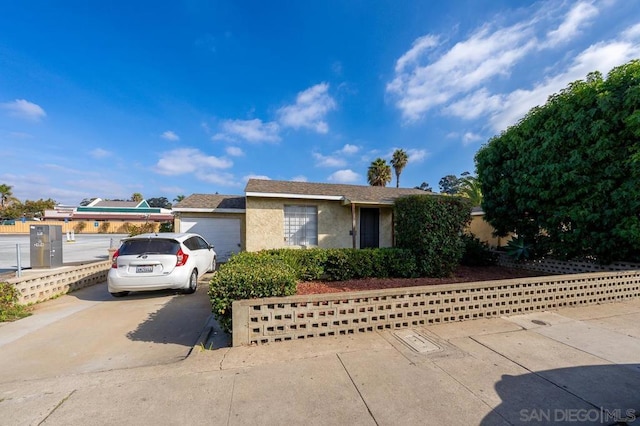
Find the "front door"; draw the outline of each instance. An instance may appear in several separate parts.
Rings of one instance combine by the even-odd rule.
[[[360,208],[360,248],[379,248],[379,209],[373,208]]]

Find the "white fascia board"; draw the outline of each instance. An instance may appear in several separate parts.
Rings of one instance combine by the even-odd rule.
[[[382,205],[387,206],[391,206],[395,203],[392,201],[363,201],[351,200],[345,199],[343,203],[345,205],[353,204],[358,205],[363,205],[380,206]]]
[[[236,213],[240,214],[245,213],[246,209],[221,209],[213,208],[215,209],[207,208],[174,208],[172,211],[182,213]]]
[[[344,196],[313,195],[303,194],[272,193],[248,192],[246,194],[247,197],[279,198],[292,199],[302,199],[323,200],[340,201],[344,200]]]

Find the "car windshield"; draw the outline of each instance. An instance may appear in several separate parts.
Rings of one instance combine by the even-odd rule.
[[[132,239],[124,242],[119,250],[119,255],[130,255],[153,254],[176,254],[180,248],[180,244],[176,240],[158,239]]]

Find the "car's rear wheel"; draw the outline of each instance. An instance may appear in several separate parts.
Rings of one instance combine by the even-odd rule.
[[[194,293],[197,289],[197,287],[198,275],[197,270],[194,269],[191,273],[189,279],[188,286],[183,292],[186,294],[190,294]]]
[[[110,293],[112,296],[117,298],[127,296],[129,293],[129,291],[125,291],[121,292],[116,292]]]

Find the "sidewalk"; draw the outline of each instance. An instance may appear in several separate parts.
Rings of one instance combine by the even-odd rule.
[[[202,346],[215,345],[222,336],[213,330],[206,342],[195,347],[187,359],[175,364],[0,384],[0,425],[110,425],[119,424],[156,425],[160,424],[263,425],[301,424],[320,425],[473,425],[544,424],[612,424],[624,417],[640,417],[640,300],[626,302],[456,323],[405,330],[278,343],[262,346],[205,350]],[[640,419],[628,423],[640,425]]]

